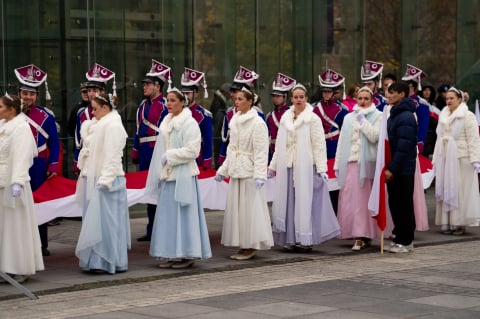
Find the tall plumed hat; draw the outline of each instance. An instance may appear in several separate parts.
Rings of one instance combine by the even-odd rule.
[[[46,100],[50,102],[51,98],[48,88],[47,77],[47,73],[39,68],[33,64],[25,66],[21,67],[15,69],[14,72],[17,78],[20,83],[19,89],[22,90],[34,92],[38,93],[38,87],[44,83],[45,83],[46,95]]]
[[[116,96],[116,90],[115,73],[103,66],[97,63],[95,63],[89,70],[86,74],[86,78],[88,81],[87,88],[91,87],[98,88],[105,90],[106,84],[109,80],[113,78],[113,82],[112,86],[113,96]]]
[[[342,85],[343,85],[343,95],[344,95],[343,99],[345,99],[345,77],[339,73],[331,69],[327,69],[327,70],[319,75],[319,79],[320,85],[323,88],[331,89],[332,90]]]
[[[382,86],[381,82],[383,69],[384,65],[382,63],[368,60],[366,60],[363,64],[361,68],[361,81],[364,83],[370,83],[379,80],[379,84],[380,88]]]
[[[207,84],[206,82],[205,73],[193,69],[187,68],[185,67],[184,71],[181,78],[182,92],[189,92],[198,91],[201,82],[204,89],[204,98],[208,98]]]
[[[256,81],[259,77],[259,75],[253,71],[250,70],[242,66],[240,66],[236,73],[234,78],[233,83],[230,89],[233,90],[241,90],[243,86],[247,86],[249,90],[253,89],[253,87]]]
[[[271,95],[286,95],[295,85],[297,83],[296,80],[288,76],[281,73],[277,73],[276,79],[274,81],[272,85],[272,87],[273,91],[272,91]]]
[[[417,90],[420,91],[422,90],[421,83],[421,79],[425,78],[427,75],[424,71],[412,65],[408,64],[407,63],[407,68],[405,74],[403,75],[402,80],[407,81],[414,81],[418,83]]]
[[[152,58],[152,62],[151,66],[150,71],[146,73],[146,78],[141,82],[148,83],[154,83],[156,82],[161,83],[162,87],[165,82],[168,82],[168,89],[166,90],[170,90],[172,82],[173,74],[170,67]]]

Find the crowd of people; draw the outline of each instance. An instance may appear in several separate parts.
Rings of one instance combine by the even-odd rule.
[[[193,266],[196,260],[209,259],[212,255],[198,181],[201,169],[218,168],[214,179],[218,182],[230,178],[220,244],[239,250],[229,257],[236,260],[247,260],[255,257],[258,251],[271,249],[275,244],[290,252],[310,252],[314,246],[333,238],[353,240],[352,251],[368,248],[374,239],[384,235],[392,239],[389,251],[393,253],[413,252],[414,230],[428,230],[428,218],[423,188],[420,179],[419,153],[431,158],[436,178],[436,207],[435,222],[445,234],[464,235],[468,225],[478,225],[480,198],[477,175],[480,171],[480,139],[477,121],[466,105],[467,94],[452,86],[442,85],[436,92],[431,84],[420,85],[426,73],[410,64],[400,82],[393,74],[385,74],[382,85],[383,63],[366,60],[361,67],[361,84],[353,83],[346,96],[345,77],[331,68],[319,75],[319,88],[309,103],[307,88],[286,74],[278,73],[272,85],[273,110],[265,116],[254,88],[259,75],[241,65],[230,87],[221,87],[215,92],[211,112],[197,103],[201,86],[207,96],[206,74],[200,71],[185,67],[180,88],[172,87],[172,69],[168,66],[154,59],[142,83],[144,98],[137,109],[134,142],[130,158],[140,171],[147,171],[146,192],[157,205],[146,204],[148,220],[145,233],[136,240],[150,242],[150,255],[159,260],[158,267],[179,269]],[[112,274],[128,270],[128,251],[131,246],[130,223],[122,158],[128,137],[117,109],[115,73],[96,62],[86,74],[87,81],[80,84],[82,101],[72,110],[67,131],[75,137],[73,171],[77,179],[76,198],[83,207],[81,229],[75,252],[83,271]],[[0,271],[11,275],[20,282],[44,268],[42,255],[49,256],[47,224],[37,226],[32,194],[45,180],[58,174],[60,146],[54,115],[49,109],[37,105],[39,86],[46,84],[47,73],[32,64],[14,70],[20,83],[18,95],[5,94],[0,99]],[[379,213],[370,204],[375,182],[378,178],[388,193],[389,214],[386,229],[380,229],[372,217]],[[328,191],[328,160],[332,161],[340,191]],[[265,183],[274,177],[274,195],[270,213],[265,194]],[[107,94],[107,82],[113,79],[112,94]],[[167,82],[167,96],[162,94]]]

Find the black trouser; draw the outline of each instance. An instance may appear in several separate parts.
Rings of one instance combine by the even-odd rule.
[[[41,242],[42,249],[47,249],[48,247],[48,223],[44,223],[44,224],[38,226],[39,233]]]
[[[394,242],[403,245],[410,245],[414,239],[415,221],[413,201],[414,181],[414,176],[406,175],[395,175],[391,181],[387,183],[388,194],[389,198],[388,201],[391,214],[395,229],[395,237]]]
[[[147,235],[151,236],[152,233],[155,216],[157,205],[149,204],[147,204],[147,211],[148,223],[146,229],[146,231]]]

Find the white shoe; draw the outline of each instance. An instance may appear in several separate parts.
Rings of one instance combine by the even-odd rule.
[[[409,245],[394,244],[394,245],[390,247],[389,251],[392,253],[404,253],[413,252],[413,243],[412,243]]]

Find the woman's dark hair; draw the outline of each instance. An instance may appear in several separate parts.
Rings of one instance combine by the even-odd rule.
[[[448,92],[452,92],[459,98],[463,100],[463,93],[462,91],[458,89],[453,86],[451,87],[446,91]]]
[[[172,94],[173,94],[181,101],[185,101],[186,99],[184,95],[180,91],[174,90],[172,90],[168,92],[167,95],[171,93]]]
[[[115,109],[117,106],[118,97],[110,95],[102,92],[102,93],[97,94],[94,98],[94,101],[99,104],[102,105],[106,105],[108,106],[110,110]]]
[[[245,87],[243,88],[237,92],[237,94],[239,93],[243,93],[246,99],[248,100],[252,100],[253,103],[254,97],[254,93],[249,89]]]
[[[20,114],[21,112],[21,100],[18,96],[14,95],[5,95],[1,97],[1,99],[4,105],[8,107],[6,108],[14,108],[16,115]]]
[[[347,94],[349,96],[353,98],[355,93],[356,88],[361,88],[361,86],[357,83],[352,83],[349,88]]]

